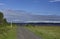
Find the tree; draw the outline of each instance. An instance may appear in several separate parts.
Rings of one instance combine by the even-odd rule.
[[[2,18],[4,17],[2,12],[0,12],[0,19],[4,19]]]
[[[3,13],[1,11],[0,14],[0,24],[7,24],[7,21],[4,17]]]
[[[0,12],[0,24],[3,24],[3,17],[4,17],[2,12]]]
[[[7,23],[7,21],[8,20],[4,19],[4,22]]]

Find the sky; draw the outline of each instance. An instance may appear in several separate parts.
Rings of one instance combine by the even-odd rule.
[[[3,11],[4,16],[7,20],[11,22],[12,21],[16,22],[14,21],[18,22],[25,21],[38,21],[45,20],[45,23],[47,19],[49,23],[51,21],[52,21],[56,20],[54,21],[59,21],[60,23],[60,16],[59,18],[60,14],[60,0],[0,0],[0,11]],[[39,16],[41,15],[54,15],[52,16]],[[57,16],[56,17],[56,15],[57,15]],[[50,21],[49,22],[49,20],[50,20]]]
[[[32,14],[36,14],[40,15],[38,14],[47,15],[60,15],[60,0],[0,0],[0,10],[4,10],[8,9],[15,10],[21,10],[32,13]]]

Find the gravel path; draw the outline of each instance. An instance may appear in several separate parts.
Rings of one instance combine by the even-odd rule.
[[[18,27],[17,30],[17,39],[41,39],[35,35],[31,32],[23,27]]]

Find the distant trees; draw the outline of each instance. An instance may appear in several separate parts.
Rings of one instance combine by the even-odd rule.
[[[6,19],[4,19],[4,16],[2,12],[0,12],[0,24],[7,23]]]
[[[7,23],[7,21],[8,20],[4,19],[4,23]]]
[[[0,12],[0,24],[4,23],[3,22],[3,14],[4,13]]]
[[[4,17],[2,12],[0,12],[0,19],[4,19],[2,18]]]
[[[4,16],[2,12],[0,12],[0,39],[2,39],[6,37],[7,37],[7,33],[8,29],[6,25],[7,25],[7,22],[5,18],[4,20]]]

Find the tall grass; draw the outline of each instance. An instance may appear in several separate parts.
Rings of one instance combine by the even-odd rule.
[[[60,26],[38,26],[32,27],[34,26],[27,26],[29,27],[25,27],[27,28],[34,33],[39,36],[43,39],[60,39]]]
[[[13,34],[14,35],[15,32],[15,26],[13,26],[13,28],[11,28],[11,26],[7,24],[7,25],[4,24],[4,25],[0,25],[0,39],[7,39],[9,37],[9,34]],[[14,31],[12,32],[12,31]],[[11,33],[10,33],[11,32]],[[14,33],[13,33],[14,32]],[[11,35],[12,36],[12,35]]]
[[[16,39],[17,35],[16,37],[16,27],[17,26],[13,25],[12,29],[10,25],[10,32],[9,30],[8,35],[6,39]]]

